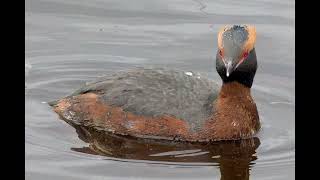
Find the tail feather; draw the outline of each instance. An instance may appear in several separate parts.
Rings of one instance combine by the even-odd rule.
[[[57,100],[53,101],[47,103],[51,106],[52,106],[52,107],[57,105],[59,101],[60,100]]]

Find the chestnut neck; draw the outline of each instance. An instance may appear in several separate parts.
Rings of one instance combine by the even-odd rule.
[[[243,84],[236,81],[232,81],[234,82],[223,83],[220,93],[220,97],[238,97],[251,96],[251,88]]]

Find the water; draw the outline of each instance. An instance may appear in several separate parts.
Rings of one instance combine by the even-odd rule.
[[[26,163],[25,173],[27,179],[39,180],[44,179],[166,179],[247,179],[249,175],[251,179],[294,179],[295,155],[295,101],[294,24],[294,1],[256,0],[243,1],[165,0],[118,1],[96,0],[87,1],[81,0],[27,0],[26,4],[25,71],[25,97],[26,123],[25,127]],[[210,145],[180,144],[148,141],[138,142],[133,139],[106,136],[102,133],[79,127],[72,127],[60,119],[45,102],[60,98],[71,93],[85,83],[102,75],[139,66],[167,66],[204,74],[220,83],[220,79],[215,70],[216,35],[221,24],[247,23],[255,24],[257,29],[257,40],[256,49],[259,66],[252,90],[253,95],[258,107],[262,123],[262,129],[257,138],[241,142],[228,142]]]

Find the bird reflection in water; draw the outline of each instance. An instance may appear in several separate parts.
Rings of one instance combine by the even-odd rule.
[[[199,163],[212,163],[216,165],[220,168],[221,180],[248,180],[250,175],[250,167],[257,158],[256,151],[260,144],[260,140],[256,137],[248,139],[233,141],[225,141],[206,143],[194,143],[176,142],[160,140],[140,139],[116,135],[97,130],[92,128],[69,123],[69,124],[75,128],[79,138],[90,145],[86,147],[76,148],[70,148],[74,151],[123,159],[142,160],[170,162]]]

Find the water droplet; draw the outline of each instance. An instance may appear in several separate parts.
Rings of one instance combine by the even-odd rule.
[[[191,72],[185,72],[185,74],[189,76],[193,76],[193,73]]]

